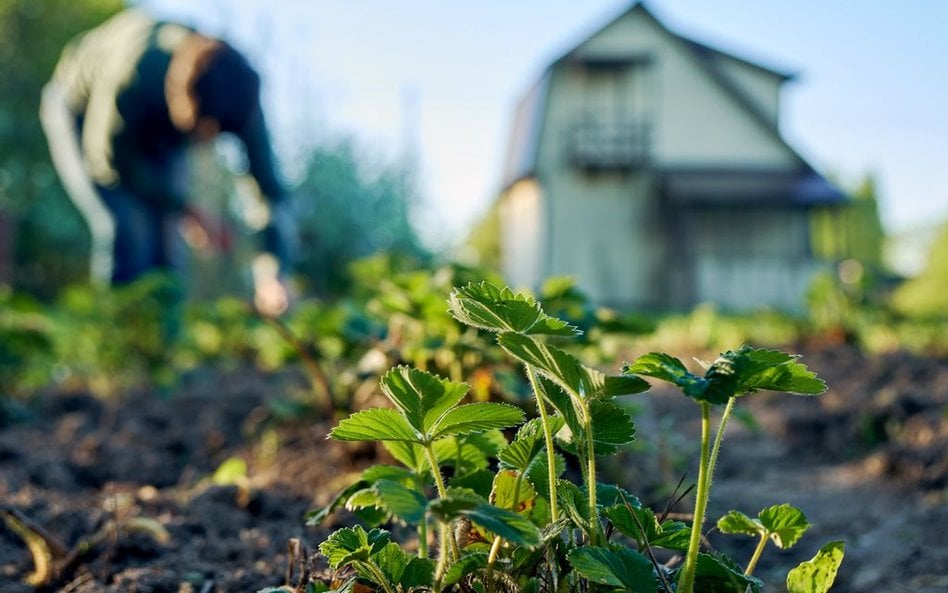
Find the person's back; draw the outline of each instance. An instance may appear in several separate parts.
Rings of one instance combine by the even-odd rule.
[[[224,42],[206,37],[183,25],[155,21],[137,10],[128,10],[79,37],[67,47],[44,94],[41,113],[56,168],[73,200],[88,220],[97,250],[93,262],[93,275],[116,282],[128,282],[153,269],[176,269],[174,242],[179,218],[188,211],[185,149],[190,141],[211,139],[223,130],[237,135],[246,147],[250,170],[273,211],[264,247],[286,266],[287,252],[289,217],[284,214],[285,192],[276,172],[259,99],[259,77],[243,56]]]

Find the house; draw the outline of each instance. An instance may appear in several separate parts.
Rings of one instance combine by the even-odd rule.
[[[780,89],[792,76],[707,46],[670,31],[640,1],[551,64],[518,105],[498,202],[502,269],[511,286],[535,288],[548,276],[570,275],[597,302],[614,306],[656,309],[684,308],[710,301],[732,311],[768,307],[793,311],[802,309],[809,282],[822,263],[811,252],[809,220],[812,208],[841,205],[848,199],[817,172],[780,136]]]

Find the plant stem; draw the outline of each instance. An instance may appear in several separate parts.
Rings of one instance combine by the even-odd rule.
[[[709,497],[710,483],[709,467],[710,429],[710,404],[702,401],[700,405],[701,409],[701,442],[699,468],[696,497],[693,520],[688,549],[684,565],[679,576],[677,593],[693,593],[696,564],[701,542],[702,527]]]
[[[768,533],[763,533],[757,546],[747,566],[744,574],[749,577],[755,568],[760,557],[768,541]]]
[[[490,550],[486,568],[486,572],[485,579],[487,583],[487,589],[488,593],[494,593],[495,587],[493,576],[493,568],[498,554],[502,544],[503,540],[500,536],[495,536],[495,537]]]
[[[730,416],[733,410],[736,401],[736,397],[730,397],[723,411],[712,448],[708,464],[709,470],[708,475],[709,481],[712,479],[723,440],[724,433]]]
[[[490,551],[486,568],[486,579],[488,587],[488,593],[493,593],[494,589],[493,572],[493,568],[503,540],[500,536],[495,536]],[[517,512],[517,508],[519,504],[519,498],[524,476],[523,472],[519,472],[516,479],[514,487],[514,491],[510,508],[511,512]]]
[[[546,394],[538,380],[535,368],[526,364],[527,374],[534,392],[545,440],[547,459],[551,521],[555,523],[558,519],[558,505],[556,493],[556,461],[553,438],[545,402]]]
[[[433,447],[430,443],[425,443],[423,446],[435,481],[438,494],[440,498],[446,498],[447,494],[445,484],[434,452]]]
[[[590,544],[594,546],[600,545],[601,535],[601,525],[598,518],[597,495],[597,482],[593,428],[591,414],[588,405],[584,402],[583,409],[583,419],[586,442],[587,469],[586,474],[589,504]]]
[[[444,480],[431,443],[425,443],[424,448],[431,470],[433,476],[435,480],[439,498],[446,498],[447,496]],[[453,522],[447,524],[443,522],[441,524],[442,537],[441,546],[441,555],[445,556],[444,541],[445,530],[451,530],[447,538],[449,542],[453,554],[452,558],[456,560],[460,556],[458,545],[453,532]]]
[[[418,536],[419,542],[418,557],[423,558],[428,558],[428,544],[427,540],[428,536],[427,529],[427,518],[423,517],[418,526]]]
[[[373,578],[379,586],[383,589],[385,593],[395,593],[395,591],[382,571],[372,561],[359,562],[359,564],[366,569],[370,574],[371,572]]]

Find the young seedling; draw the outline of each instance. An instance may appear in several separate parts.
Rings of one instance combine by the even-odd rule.
[[[624,372],[633,376],[647,376],[669,382],[679,387],[685,395],[697,401],[701,411],[701,440],[698,479],[691,536],[683,568],[679,574],[677,593],[693,593],[700,549],[702,528],[709,498],[712,478],[728,421],[737,397],[763,390],[786,392],[808,395],[822,394],[826,389],[825,383],[803,365],[797,362],[795,356],[772,350],[758,349],[745,346],[740,349],[726,352],[708,366],[703,377],[690,373],[678,359],[663,353],[652,353],[644,355],[631,364],[626,365]],[[725,405],[712,447],[710,435],[711,420],[710,415],[712,405]]]
[[[435,450],[435,444],[450,437],[505,428],[519,424],[523,419],[523,411],[511,405],[498,403],[476,403],[459,405],[467,392],[467,385],[443,379],[425,372],[405,367],[397,367],[384,375],[380,382],[383,392],[396,408],[373,408],[358,412],[340,422],[329,434],[332,439],[354,441],[393,441],[421,448],[435,483],[440,501],[436,506],[428,505],[427,510],[432,512],[440,519],[440,542],[439,575],[443,573],[449,559],[456,561],[460,556],[453,528],[453,518],[470,515],[479,520],[490,519],[491,512],[480,508],[480,501],[473,501],[468,497],[454,497],[450,500]],[[390,512],[410,519],[420,517],[424,523],[425,499],[416,492],[392,480],[383,480],[374,486],[381,500],[387,500]]]
[[[759,538],[758,544],[743,574],[750,576],[753,572],[762,553],[768,541],[773,541],[780,549],[787,549],[793,546],[810,526],[803,512],[797,508],[787,504],[782,504],[769,507],[760,511],[756,520],[736,510],[731,510],[717,522],[717,527],[722,533],[751,535]]]
[[[523,363],[533,390],[546,444],[551,519],[555,521],[560,517],[556,489],[554,434],[547,406],[553,407],[560,415],[571,432],[574,451],[581,458],[588,499],[588,542],[595,544],[601,543],[603,539],[596,496],[596,454],[614,452],[616,446],[631,443],[635,431],[630,417],[612,401],[615,396],[644,392],[649,384],[637,377],[611,377],[584,365],[573,356],[540,340],[536,336],[576,336],[579,330],[565,322],[545,314],[539,304],[531,297],[482,282],[455,289],[449,300],[451,313],[462,323],[496,333],[498,344],[510,355]]]
[[[464,324],[494,333],[501,348],[524,366],[540,416],[523,424],[510,444],[499,431],[522,423],[524,413],[516,407],[495,403],[460,404],[467,391],[466,385],[407,367],[396,367],[381,378],[382,391],[395,406],[360,411],[339,423],[329,435],[338,440],[379,440],[403,467],[380,465],[370,467],[330,505],[310,516],[316,522],[343,504],[377,526],[391,520],[418,525],[419,554],[412,558],[394,543],[386,530],[355,527],[337,531],[320,548],[333,569],[352,568],[357,578],[387,593],[410,593],[414,590],[489,593],[500,590],[536,593],[692,593],[696,590],[723,593],[760,593],[761,581],[751,575],[767,539],[782,547],[792,545],[806,527],[802,513],[785,505],[765,509],[755,520],[733,511],[721,521],[723,531],[754,534],[763,540],[745,571],[722,555],[699,553],[700,537],[710,491],[710,482],[736,397],[762,389],[812,394],[823,392],[825,385],[789,354],[748,348],[723,353],[701,377],[688,372],[680,361],[665,354],[649,354],[626,366],[623,376],[607,376],[545,340],[576,336],[577,329],[545,313],[533,298],[482,282],[455,289],[449,301],[451,314]],[[627,491],[597,480],[596,456],[616,452],[636,436],[631,417],[614,401],[617,396],[647,390],[643,375],[672,382],[701,405],[702,441],[694,518],[692,525],[658,516]],[[796,593],[828,587],[843,550],[832,547],[790,573]],[[686,553],[685,564],[676,572],[658,563],[653,547]],[[582,476],[580,484],[561,477],[565,470],[564,453],[577,457]],[[427,522],[439,525],[438,560],[428,559]],[[725,405],[714,443],[710,435],[710,406]],[[349,591],[352,579],[334,591]],[[438,495],[427,497],[432,482]],[[496,471],[489,470],[492,458],[497,458]]]

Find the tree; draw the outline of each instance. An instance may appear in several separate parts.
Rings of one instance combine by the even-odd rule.
[[[87,250],[89,241],[83,222],[60,186],[50,162],[45,139],[38,120],[39,97],[43,86],[51,74],[65,44],[77,34],[98,24],[122,8],[122,0],[0,0],[0,71],[4,75],[0,87],[0,257],[8,259],[0,263],[0,282],[48,296],[66,281],[86,277],[88,265]]]
[[[301,258],[296,268],[311,285],[310,289],[324,295],[335,295],[347,289],[346,267],[354,260],[383,251],[424,259],[430,257],[412,225],[412,210],[417,206],[419,197],[413,170],[409,166],[399,163],[369,167],[350,138],[332,144],[313,148],[301,182],[295,192],[300,224]]]
[[[851,201],[846,206],[817,210],[812,219],[814,252],[823,258],[832,261],[851,259],[858,261],[869,274],[878,274],[882,269],[882,251],[884,239],[884,233],[880,219],[875,178],[872,174],[867,174],[856,188],[850,192]]]
[[[893,305],[895,309],[904,314],[925,317],[948,317],[948,222],[944,222],[941,227],[939,234],[932,246],[927,265],[919,275],[900,286],[893,295]]]

